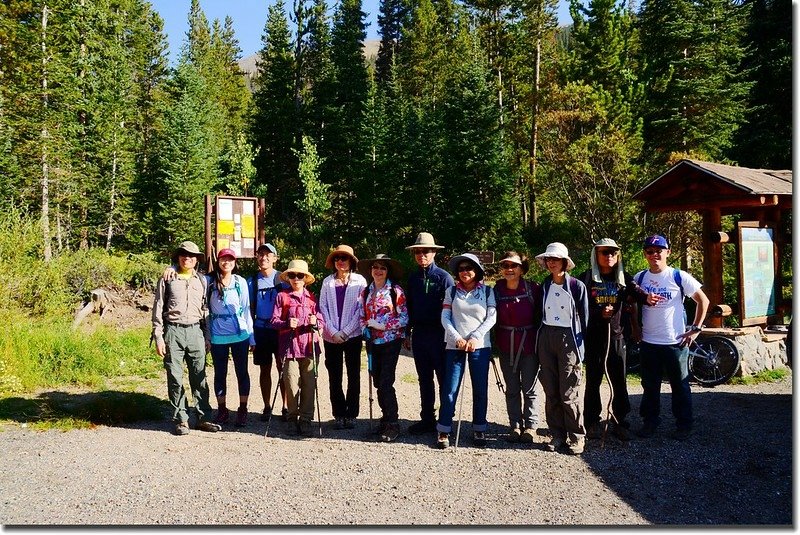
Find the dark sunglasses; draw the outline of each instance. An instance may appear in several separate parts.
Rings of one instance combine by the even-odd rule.
[[[473,266],[465,264],[466,265],[459,265],[457,269],[459,273],[463,272],[474,271],[475,270]]]
[[[300,273],[290,272],[286,274],[286,277],[291,280],[298,279],[304,279],[305,275]]]
[[[371,269],[381,271],[388,270],[388,268],[387,266],[379,265],[376,264],[371,266]]]
[[[616,256],[618,251],[614,249],[604,249],[600,250],[598,250],[599,255],[610,256]]]
[[[501,269],[513,269],[517,267],[519,267],[519,265],[514,263],[510,263],[506,262],[507,263],[501,263],[500,265]]]
[[[663,250],[664,249],[648,249],[644,251],[646,255],[650,256],[654,255],[658,253],[660,254]]]
[[[430,249],[416,248],[415,247],[414,252],[415,255],[419,254],[423,255],[435,252],[435,249]]]
[[[563,260],[562,258],[554,257],[544,257],[544,261],[546,262],[555,261],[559,261]]]
[[[350,259],[350,257],[343,255],[336,255],[338,256],[333,256],[332,259],[334,262],[343,261],[349,261]]]

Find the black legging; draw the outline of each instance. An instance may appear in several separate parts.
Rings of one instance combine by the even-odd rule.
[[[344,343],[338,344],[324,342],[325,352],[325,364],[329,377],[329,388],[332,410],[334,418],[357,418],[359,413],[361,353],[362,336],[351,338]],[[346,396],[343,388],[343,367],[346,367],[347,377],[347,385]]]

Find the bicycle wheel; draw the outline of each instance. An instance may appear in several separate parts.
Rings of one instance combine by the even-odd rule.
[[[739,369],[741,359],[737,348],[729,339],[719,336],[712,336],[697,340],[690,349],[688,361],[689,372],[698,383],[705,386],[714,386],[722,384],[730,380]]]
[[[638,370],[640,366],[640,355],[641,353],[640,344],[635,342],[630,342],[627,344],[626,355],[626,372],[634,372]]]

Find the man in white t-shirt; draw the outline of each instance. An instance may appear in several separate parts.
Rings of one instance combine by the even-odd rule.
[[[643,425],[637,434],[646,439],[654,434],[660,422],[660,394],[662,377],[665,370],[672,389],[672,408],[678,429],[671,435],[676,439],[685,440],[691,435],[693,422],[691,393],[688,368],[688,348],[703,329],[702,324],[709,306],[709,300],[701,288],[701,283],[688,273],[668,266],[667,259],[671,251],[665,236],[653,235],[645,239],[643,249],[649,266],[648,270],[637,273],[634,279],[645,291],[658,297],[654,305],[642,307],[641,377],[643,389],[640,409]],[[697,304],[693,324],[685,326],[684,296],[690,296]]]

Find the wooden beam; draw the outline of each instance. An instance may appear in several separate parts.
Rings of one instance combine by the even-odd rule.
[[[774,205],[762,203],[763,196],[756,197],[745,197],[738,199],[730,199],[720,200],[718,199],[703,201],[668,202],[664,204],[659,204],[651,202],[645,203],[645,211],[650,212],[700,211],[712,208],[723,210],[734,210],[729,213],[740,213],[742,209],[753,208],[761,208]],[[774,206],[780,205],[776,196],[772,196],[776,198]]]
[[[723,271],[722,242],[711,240],[712,235],[721,233],[721,210],[715,206],[702,211],[703,219],[703,289],[709,299],[711,309],[723,303],[724,294],[723,285]],[[709,315],[705,322],[708,327],[722,327],[723,321],[721,316]]]

